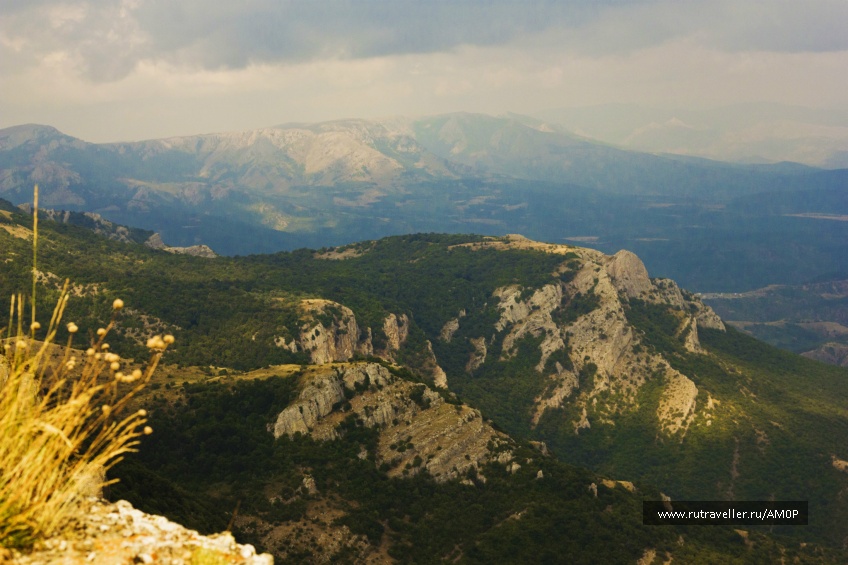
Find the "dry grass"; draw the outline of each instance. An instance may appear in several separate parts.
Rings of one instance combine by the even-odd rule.
[[[66,283],[42,338],[41,325],[36,319],[34,282],[30,322],[25,324],[25,298],[21,295],[13,296],[10,303],[9,322],[0,357],[0,546],[22,548],[58,532],[76,514],[78,502],[106,484],[105,471],[138,445],[139,436],[152,432],[145,424],[147,414],[143,409],[127,413],[127,403],[147,384],[172,336],[158,337],[147,342],[152,355],[146,367],[126,375],[121,372],[122,359],[110,351],[106,339],[124,302],[115,300],[112,321],[98,330],[96,339],[79,359],[73,352],[72,340],[78,328],[72,323],[65,324],[70,334],[66,344],[59,346],[55,343],[68,296]],[[36,266],[37,222],[33,220],[34,243],[33,272]],[[37,187],[35,205],[37,212]]]

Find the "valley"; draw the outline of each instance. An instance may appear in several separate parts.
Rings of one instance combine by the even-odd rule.
[[[826,277],[801,285],[775,285],[743,293],[704,294],[703,298],[730,324],[757,338],[777,346],[823,362],[844,366],[848,363],[848,316],[846,306],[848,282],[840,277]]]

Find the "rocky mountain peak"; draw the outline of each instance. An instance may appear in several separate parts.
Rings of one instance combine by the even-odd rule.
[[[495,344],[492,334],[503,333],[500,361],[507,360],[513,355],[515,344],[529,336],[539,340],[539,360],[534,369],[547,377],[544,389],[536,399],[531,423],[537,424],[548,410],[574,406],[579,416],[573,421],[575,432],[591,426],[593,419],[611,423],[615,414],[634,409],[637,393],[648,382],[660,379],[663,392],[656,412],[662,428],[670,436],[685,431],[697,409],[698,389],[690,379],[674,369],[662,353],[647,346],[644,332],[633,325],[629,312],[646,304],[665,309],[676,321],[676,333],[687,352],[702,353],[697,334],[698,327],[724,330],[724,325],[715,313],[696,296],[684,292],[671,280],[650,278],[642,261],[634,253],[623,250],[610,257],[591,249],[537,242],[515,234],[467,245],[473,249],[531,249],[564,256],[564,262],[557,268],[568,280],[531,290],[512,285],[496,289],[492,295],[501,315],[489,333],[468,337],[471,347],[465,371],[471,373],[487,361],[487,353]],[[454,341],[463,321],[457,317],[443,328],[442,339]]]
[[[606,269],[610,276],[616,288],[630,298],[641,298],[648,294],[653,288],[648,272],[641,260],[632,252],[625,250],[621,250],[610,258],[606,265]]]
[[[76,141],[73,137],[67,136],[52,126],[36,124],[22,124],[24,125],[13,126],[8,128],[0,129],[0,150],[6,150],[14,148],[27,143],[46,143],[57,140],[72,141]]]

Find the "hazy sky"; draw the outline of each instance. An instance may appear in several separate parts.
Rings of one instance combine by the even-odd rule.
[[[289,122],[400,115],[422,115],[461,110],[500,114],[508,111],[528,113],[550,108],[616,103],[703,108],[754,101],[847,109],[848,101],[848,0],[598,0],[541,2],[464,0],[300,1],[268,0],[2,0],[0,7],[0,127],[30,122],[48,124],[89,141],[129,140],[259,127]]]

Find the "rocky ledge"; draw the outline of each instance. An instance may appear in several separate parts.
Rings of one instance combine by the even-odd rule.
[[[147,514],[134,508],[126,500],[110,504],[96,498],[89,498],[82,506],[79,516],[63,534],[39,543],[31,553],[0,556],[0,562],[10,561],[21,565],[76,564],[158,564],[177,565],[201,563],[229,563],[251,565],[273,565],[273,558],[267,554],[257,554],[253,546],[237,544],[229,532],[205,536],[159,516]]]
[[[219,256],[209,247],[203,244],[184,247],[175,247],[166,245],[162,239],[160,233],[154,233],[144,244],[153,249],[162,250],[174,254],[182,254],[205,258],[215,258]]]

